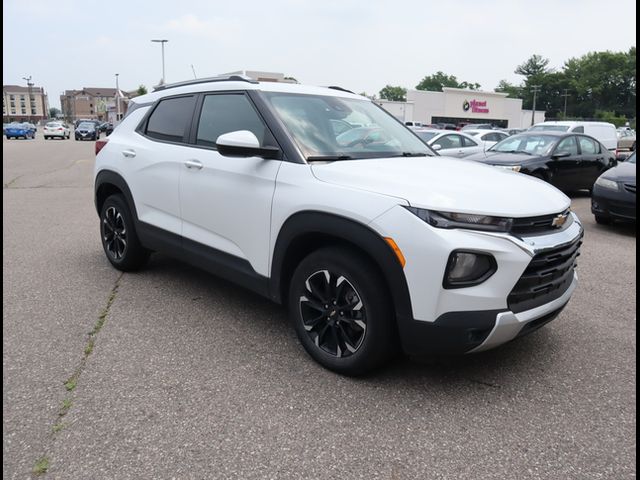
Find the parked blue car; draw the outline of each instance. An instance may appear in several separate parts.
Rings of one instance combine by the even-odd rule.
[[[23,138],[27,139],[30,138],[35,138],[36,132],[36,128],[32,124],[24,123],[14,123],[8,125],[5,130],[5,135],[7,139],[16,138]]]

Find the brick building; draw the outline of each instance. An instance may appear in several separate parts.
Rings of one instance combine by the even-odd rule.
[[[43,88],[32,85],[28,87],[15,85],[3,85],[3,123],[9,123],[14,121],[36,123],[44,119],[48,118],[49,108],[48,98],[46,93]]]
[[[61,106],[64,118],[71,122],[80,119],[95,119],[103,121],[109,120],[108,113],[111,105],[115,104],[116,92],[116,88],[84,88],[80,90],[66,90],[60,97]],[[121,104],[121,111],[125,112],[128,93],[121,91],[119,96]]]

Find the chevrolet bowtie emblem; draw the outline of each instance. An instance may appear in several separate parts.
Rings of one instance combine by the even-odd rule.
[[[552,222],[552,226],[556,228],[560,228],[566,223],[568,216],[567,214],[559,214],[554,218]]]

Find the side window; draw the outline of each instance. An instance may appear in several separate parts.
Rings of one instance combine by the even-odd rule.
[[[583,126],[579,126],[574,128],[570,131],[577,133],[584,133],[584,128]]]
[[[457,135],[445,135],[440,138],[434,142],[434,145],[440,145],[442,149],[461,148],[461,137]]]
[[[595,154],[600,153],[600,149],[598,144],[593,140],[587,137],[582,137],[582,135],[579,139],[580,148],[583,154]]]
[[[479,145],[473,140],[469,138],[465,137],[460,137],[462,138],[463,146],[466,147],[475,147]]]
[[[162,140],[176,142],[182,142],[189,125],[192,119],[195,102],[195,96],[185,96],[161,100],[148,119],[146,130],[146,134],[150,137]]]
[[[572,155],[578,155],[578,150],[575,136],[571,136],[561,140],[556,148],[556,152],[568,152]]]
[[[273,144],[265,125],[247,97],[243,94],[212,94],[205,97],[198,125],[196,141],[198,145],[215,146],[217,138],[223,134],[239,130],[248,130],[255,134],[259,141],[261,146],[265,146],[265,140],[269,140],[268,144]]]

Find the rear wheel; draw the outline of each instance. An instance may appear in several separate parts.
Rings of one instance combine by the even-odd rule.
[[[117,194],[108,197],[103,204],[100,217],[100,231],[103,248],[108,259],[115,268],[122,271],[131,271],[139,269],[147,262],[150,252],[141,245],[136,232],[131,211],[123,195]]]
[[[289,310],[298,338],[309,355],[326,368],[347,375],[357,375],[365,373],[383,364],[397,351],[397,337],[393,312],[387,288],[380,274],[370,261],[355,250],[339,247],[327,247],[314,252],[304,259],[296,269],[290,283],[288,302]]]

